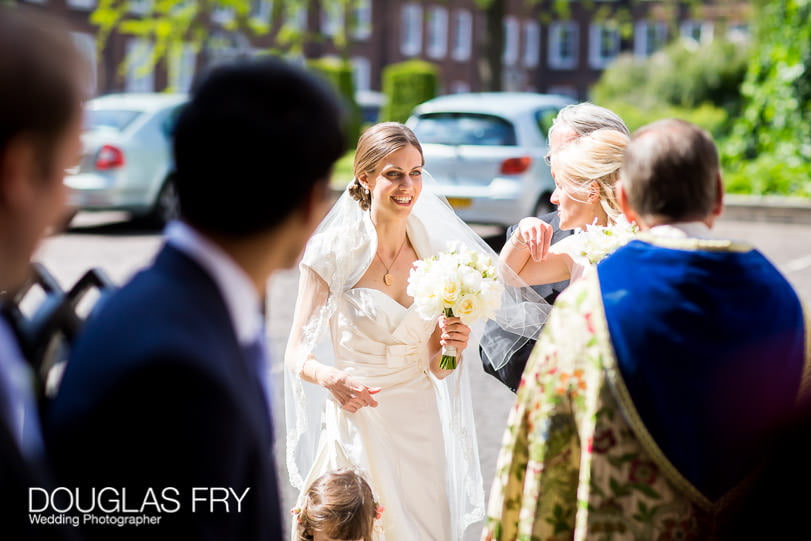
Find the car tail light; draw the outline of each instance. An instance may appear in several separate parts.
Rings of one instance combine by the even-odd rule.
[[[95,164],[95,168],[99,170],[106,170],[118,168],[124,166],[125,162],[123,151],[117,147],[110,145],[103,145],[98,152]]]
[[[507,159],[501,164],[501,168],[500,170],[501,174],[512,175],[524,173],[530,166],[532,162],[532,158],[524,156],[526,157],[512,158]]]

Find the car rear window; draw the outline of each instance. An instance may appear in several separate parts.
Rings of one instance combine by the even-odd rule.
[[[85,111],[84,124],[84,130],[90,130],[104,128],[113,129],[120,132],[126,129],[137,117],[141,111],[119,110],[89,110]]]
[[[500,117],[486,114],[460,113],[431,113],[419,116],[414,126],[414,131],[421,143],[427,143],[454,145],[503,146],[517,146],[514,126],[508,121]]]

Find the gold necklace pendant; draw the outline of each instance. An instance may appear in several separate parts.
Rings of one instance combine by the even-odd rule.
[[[386,286],[391,286],[393,281],[393,279],[392,275],[387,272],[384,276],[383,280]]]

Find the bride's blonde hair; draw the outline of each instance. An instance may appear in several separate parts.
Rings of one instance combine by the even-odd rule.
[[[613,129],[599,129],[587,135],[579,137],[556,152],[554,159],[556,163],[556,173],[558,182],[563,183],[573,188],[575,192],[588,197],[593,191],[592,183],[596,183],[599,190],[600,203],[607,216],[610,223],[614,223],[621,212],[614,191],[614,186],[619,177],[619,170],[621,166],[625,149],[630,140],[626,134]]]

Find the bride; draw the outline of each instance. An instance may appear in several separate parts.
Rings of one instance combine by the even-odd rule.
[[[287,461],[292,484],[302,490],[326,471],[348,467],[364,472],[384,510],[380,537],[389,540],[460,540],[466,526],[483,518],[483,489],[465,361],[454,372],[439,368],[441,346],[455,346],[460,353],[472,343],[471,329],[456,318],[422,319],[413,308],[413,300],[406,291],[413,262],[447,249],[446,242],[453,239],[471,249],[492,252],[477,236],[454,215],[447,203],[423,187],[423,156],[420,144],[409,128],[397,123],[383,123],[372,127],[361,136],[355,156],[355,178],[309,242],[303,258],[296,310],[286,353]],[[507,325],[524,326],[528,335],[538,331],[525,318],[526,307],[513,304],[522,318],[501,317]]]

